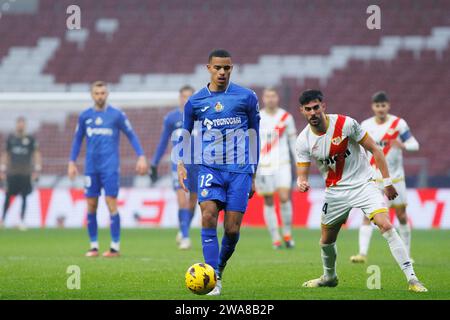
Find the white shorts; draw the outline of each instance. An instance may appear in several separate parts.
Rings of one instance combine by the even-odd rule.
[[[405,181],[404,179],[393,179],[393,185],[396,190],[398,194],[398,196],[393,200],[387,200],[388,206],[392,208],[406,206],[407,204],[407,193]],[[384,195],[383,186],[382,182],[378,182],[378,187],[383,195]]]
[[[283,164],[274,172],[258,169],[256,176],[255,183],[257,193],[261,195],[270,195],[274,193],[278,189],[283,188],[290,189],[292,185],[292,177],[291,168],[290,164]]]
[[[343,190],[338,188],[327,188],[325,194],[325,202],[322,209],[321,222],[324,227],[331,226],[345,222],[352,207],[361,209],[366,217],[371,221],[377,213],[387,213],[388,209],[386,203],[375,182],[370,181],[357,188]]]

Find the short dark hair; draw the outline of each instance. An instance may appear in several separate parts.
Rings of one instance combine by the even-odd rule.
[[[374,103],[378,103],[389,102],[389,100],[387,94],[383,91],[378,91],[380,92],[376,92],[372,97],[372,102]]]
[[[317,99],[318,100],[321,102],[323,101],[323,95],[321,91],[316,89],[307,89],[300,94],[299,101],[300,105],[305,105],[312,101]]]
[[[216,49],[212,51],[211,51],[208,58],[208,62],[212,62],[211,61],[213,57],[227,58],[231,58],[231,54],[226,50],[222,49]]]
[[[192,86],[188,85],[186,85],[182,86],[179,90],[179,93],[183,93],[181,92],[186,91],[188,90],[192,92],[195,92],[195,90]]]

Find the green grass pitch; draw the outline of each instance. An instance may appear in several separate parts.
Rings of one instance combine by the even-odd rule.
[[[429,293],[417,294],[408,292],[405,278],[391,255],[385,240],[374,231],[368,264],[356,265],[350,263],[349,256],[357,252],[357,230],[342,230],[338,242],[338,274],[341,282],[337,288],[308,289],[300,287],[303,282],[320,275],[322,271],[320,253],[318,243],[320,235],[319,230],[296,229],[294,234],[297,245],[295,249],[275,251],[271,248],[268,232],[261,228],[244,228],[235,253],[229,262],[223,278],[223,295],[219,297],[195,296],[184,287],[184,273],[191,264],[202,261],[202,255],[199,229],[192,230],[193,248],[189,251],[179,251],[175,245],[175,229],[125,229],[122,233],[122,257],[115,259],[83,257],[88,245],[86,230],[79,229],[57,230],[30,230],[26,232],[15,230],[0,230],[0,299],[252,299],[309,299],[450,299],[450,258],[449,231],[439,230],[414,230],[412,241],[412,255],[416,262],[415,269],[420,278],[429,289]],[[368,265],[378,265],[381,270],[381,290],[369,290],[366,285]],[[81,289],[69,291],[67,284],[69,265],[78,265],[81,271]],[[109,243],[109,230],[101,229],[99,238],[102,251],[106,250]]]

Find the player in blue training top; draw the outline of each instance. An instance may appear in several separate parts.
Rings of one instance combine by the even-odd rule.
[[[257,96],[253,91],[230,82],[230,77],[233,67],[230,54],[225,50],[215,50],[210,53],[207,68],[210,74],[210,83],[190,97],[184,109],[184,122],[183,127],[190,133],[194,128],[201,132],[201,150],[198,149],[197,141],[194,141],[194,151],[195,163],[200,163],[198,177],[198,195],[202,216],[202,224],[201,237],[205,262],[215,268],[218,279],[217,285],[208,295],[220,295],[222,287],[222,274],[227,262],[233,253],[239,238],[241,222],[248,203],[248,199],[252,197],[255,189],[254,180],[259,157],[259,108]],[[219,212],[222,208],[225,212],[224,219],[224,233],[220,252],[217,234],[217,224]],[[186,177],[185,163],[187,156],[178,161],[178,173],[180,185],[187,191],[183,181]]]
[[[181,188],[178,180],[176,163],[172,163],[172,177],[173,187],[176,192],[178,205],[179,231],[177,235],[176,240],[181,250],[185,250],[191,248],[191,241],[189,237],[189,229],[195,211],[197,200],[197,176],[198,172],[197,165],[193,164],[186,166],[187,170],[187,187],[190,193],[188,198],[185,193]],[[190,96],[194,93],[194,89],[190,86],[186,85],[179,90],[179,102],[180,107],[170,112],[164,117],[163,128],[159,143],[156,151],[151,162],[151,179],[154,184],[158,178],[157,167],[167,147],[169,141],[174,134],[178,139],[183,126],[183,112],[184,106]],[[174,147],[178,142],[179,140],[171,140]]]
[[[117,198],[119,190],[120,180],[119,145],[121,131],[126,135],[138,156],[136,171],[141,175],[148,173],[148,166],[138,138],[124,112],[107,104],[108,91],[105,82],[97,81],[91,86],[91,95],[96,105],[80,113],[73,142],[68,169],[68,177],[73,180],[78,174],[76,163],[84,137],[86,138],[85,183],[85,193],[88,208],[87,225],[91,247],[85,256],[94,257],[98,256],[98,233],[96,213],[98,205],[98,198],[103,187],[107,206],[111,215],[110,231],[112,240],[110,249],[102,255],[106,257],[119,257],[120,246],[120,218],[117,208]]]

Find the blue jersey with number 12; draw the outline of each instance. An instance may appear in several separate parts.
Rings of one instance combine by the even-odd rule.
[[[255,173],[259,158],[259,123],[260,119],[258,99],[255,93],[251,90],[230,82],[226,90],[218,92],[211,92],[207,86],[200,90],[190,97],[184,108],[184,117],[183,128],[191,132],[195,126],[201,133],[201,150],[194,149],[195,164],[200,160],[200,164],[226,172],[245,173]],[[199,152],[203,152],[201,159]]]

